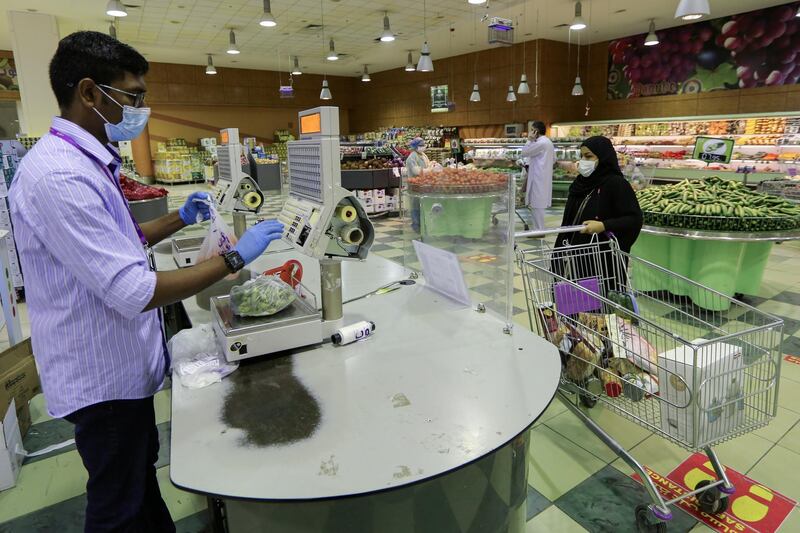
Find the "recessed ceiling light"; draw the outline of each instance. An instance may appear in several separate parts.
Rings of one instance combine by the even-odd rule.
[[[26,10],[26,11],[34,13],[39,11],[37,9],[29,8],[27,9]]]
[[[170,20],[170,23],[175,24],[180,24],[181,22],[182,21],[174,20]]]
[[[623,9],[625,8],[614,11],[614,14],[619,14],[627,12],[627,9]]]

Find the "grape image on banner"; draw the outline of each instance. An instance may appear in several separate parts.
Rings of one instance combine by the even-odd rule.
[[[800,18],[795,16],[800,2],[793,2],[783,5],[658,31],[659,45],[645,46],[645,33],[609,42],[608,98],[612,99],[707,92],[721,90],[797,84],[800,80]]]

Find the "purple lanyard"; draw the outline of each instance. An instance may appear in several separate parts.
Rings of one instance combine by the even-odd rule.
[[[102,168],[107,176],[120,194],[129,215],[130,219],[134,226],[143,247],[148,248],[148,242],[140,226],[133,215],[119,183],[108,167],[95,155],[85,149],[72,137],[52,127],[49,130],[50,133],[71,145],[77,149]]]

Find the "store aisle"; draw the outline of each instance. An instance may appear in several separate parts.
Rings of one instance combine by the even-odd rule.
[[[628,476],[630,469],[615,456],[556,401],[534,425],[529,463],[528,532],[618,532],[635,531],[633,516],[635,506],[646,500],[642,488]],[[82,531],[82,526],[86,475],[73,445],[25,462],[16,487],[0,493],[0,533],[58,530],[62,533]],[[766,428],[718,447],[722,462],[791,498],[800,500],[800,457],[800,365],[784,363],[778,419]],[[786,319],[785,353],[800,356],[800,279],[796,274],[800,269],[800,243],[777,245],[770,260],[759,296],[747,298],[748,303]],[[158,468],[161,489],[180,532],[200,532],[206,527],[205,499],[175,489],[169,480],[170,389],[157,393],[156,402],[161,445]],[[690,454],[598,406],[589,415],[633,453],[639,461],[665,476]],[[25,439],[25,447],[31,452],[72,437],[72,426],[61,420],[52,420],[46,415],[41,395],[31,404],[34,424]],[[402,256],[402,231],[399,219],[376,219],[376,243],[372,252],[396,260]],[[521,277],[515,276],[514,310],[517,327],[529,327]],[[710,531],[688,515],[678,511],[669,531]],[[170,203],[178,206],[195,187],[173,187]],[[781,531],[800,531],[800,514],[795,509]],[[279,198],[271,198],[264,215],[276,214],[281,204]],[[555,210],[548,214],[548,224],[560,223],[560,214]],[[21,308],[24,332],[30,333],[24,304]],[[483,284],[479,274],[470,278],[470,283]]]

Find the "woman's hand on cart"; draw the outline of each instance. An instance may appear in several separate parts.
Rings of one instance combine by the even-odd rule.
[[[590,220],[583,222],[584,229],[580,231],[583,234],[596,234],[605,233],[606,229],[602,221]]]

